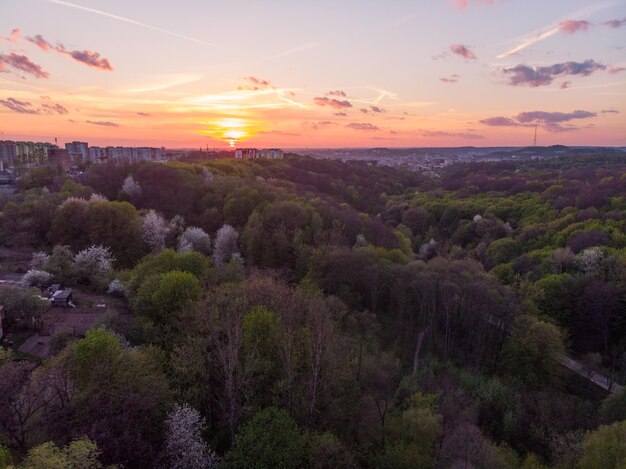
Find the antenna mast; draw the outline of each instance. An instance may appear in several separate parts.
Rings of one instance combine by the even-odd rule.
[[[537,133],[538,123],[536,122],[534,134],[534,137],[533,146],[537,147]]]

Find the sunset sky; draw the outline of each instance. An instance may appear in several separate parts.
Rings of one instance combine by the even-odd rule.
[[[536,124],[539,145],[626,145],[626,0],[587,1],[581,0],[314,0],[241,0],[219,1],[181,0],[0,0],[0,129],[5,139],[47,141],[87,140],[91,145],[141,145],[175,147],[222,147],[235,146],[282,147],[460,146],[531,145]]]

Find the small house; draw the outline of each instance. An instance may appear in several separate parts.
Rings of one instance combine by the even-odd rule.
[[[73,307],[71,302],[72,298],[72,289],[68,288],[66,289],[58,290],[51,296],[52,302],[52,306],[61,307]]]
[[[57,283],[49,286],[46,290],[46,291],[50,297],[55,293],[60,290],[62,290],[62,285],[58,283]]]

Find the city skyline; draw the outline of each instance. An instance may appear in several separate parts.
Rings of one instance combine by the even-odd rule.
[[[94,145],[189,147],[299,147],[522,146],[531,144],[537,126],[539,145],[626,145],[626,63],[624,56],[626,24],[626,0],[589,1],[439,0],[428,2],[355,2],[303,4],[283,1],[231,2],[215,5],[188,0],[173,5],[153,2],[30,0],[0,0],[0,123],[5,140],[88,141]]]

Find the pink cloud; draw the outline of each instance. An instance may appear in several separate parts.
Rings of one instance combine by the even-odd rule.
[[[597,71],[606,69],[606,66],[591,59],[581,62],[568,62],[556,64],[548,66],[532,67],[521,64],[511,68],[506,68],[501,71],[508,76],[510,85],[515,86],[527,86],[536,87],[551,84],[557,77],[571,75],[575,75],[588,76]]]
[[[259,77],[252,76],[243,77],[245,81],[246,80],[256,85],[261,87],[265,87],[270,86],[270,82],[268,80],[257,78]]]
[[[20,40],[21,32],[19,28],[14,28],[8,37],[0,36],[0,41],[5,41],[11,43],[16,43]]]
[[[615,19],[607,21],[604,24],[610,28],[616,29],[626,25],[626,18],[621,18],[623,19]]]
[[[370,123],[350,123],[345,126],[345,127],[361,131],[377,131],[381,130],[380,128]]]
[[[457,83],[459,80],[460,76],[457,74],[453,74],[448,77],[441,77],[440,80],[441,81],[445,83]]]
[[[564,20],[559,25],[559,30],[567,34],[573,34],[580,31],[586,31],[590,28],[590,23],[585,20]]]
[[[455,0],[457,10],[463,10],[468,8],[472,5],[471,4],[470,0]],[[477,6],[481,4],[488,5],[493,5],[495,1],[496,0],[475,0],[474,3]]]
[[[314,103],[320,106],[327,106],[331,107],[335,109],[341,109],[350,108],[353,106],[349,101],[345,100],[331,99],[327,97],[314,97]]]
[[[335,90],[327,93],[327,96],[331,96],[347,98],[347,94],[344,91],[340,90]]]
[[[613,74],[622,73],[620,72],[626,71],[626,67],[616,66],[611,66],[609,67],[608,67],[607,71],[609,74]]]
[[[49,73],[43,70],[41,66],[34,63],[26,56],[13,53],[8,54],[0,54],[0,71],[6,70],[7,66],[20,71],[31,75],[37,78],[49,78]]]
[[[477,59],[476,55],[469,48],[469,47],[462,44],[454,44],[449,47],[451,52],[464,58],[467,60],[473,60]]]
[[[63,44],[52,45],[52,44],[40,35],[34,35],[36,36],[26,38],[26,40],[36,45],[41,49],[45,51],[54,51],[70,57],[76,61],[84,64],[90,67],[96,68],[101,70],[112,71],[113,69],[108,60],[100,56],[98,52],[87,50],[67,50]]]
[[[582,110],[577,110],[568,113],[560,112],[551,112],[541,111],[523,112],[512,118],[505,117],[501,116],[484,119],[479,122],[485,125],[503,127],[531,127],[540,122],[544,128],[550,132],[564,132],[578,130],[576,126],[569,124],[571,120],[586,119],[596,117],[598,113]]]

